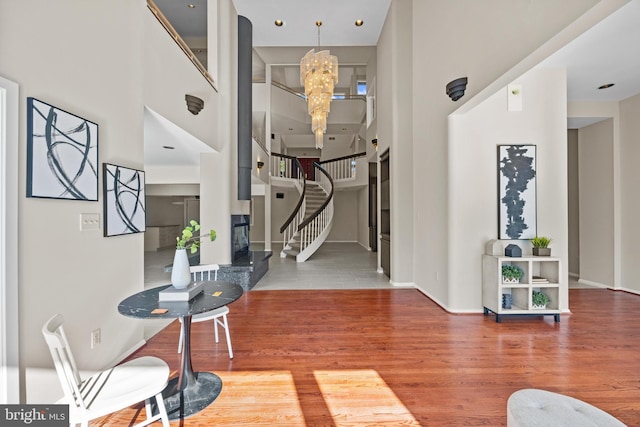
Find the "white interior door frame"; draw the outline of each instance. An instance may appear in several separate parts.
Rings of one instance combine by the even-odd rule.
[[[16,404],[20,402],[19,347],[19,338],[18,259],[18,139],[19,117],[19,85],[0,76],[0,404]]]

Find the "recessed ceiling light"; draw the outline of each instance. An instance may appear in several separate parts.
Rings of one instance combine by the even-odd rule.
[[[175,147],[166,145],[162,147],[165,149],[171,150],[175,149]]]
[[[343,131],[346,131],[348,129],[346,128],[342,128]]]
[[[276,20],[275,20],[274,24],[278,27],[280,27],[284,25],[284,22],[282,20],[278,19]]]
[[[196,7],[195,5],[190,3],[190,4],[187,5],[188,8],[192,8],[192,9]]]
[[[289,131],[293,131],[295,129],[291,128],[288,128]]]
[[[360,20],[356,20],[355,23],[356,26],[359,27],[363,25],[364,21],[359,19]]]
[[[609,84],[604,84],[598,87],[599,90],[606,89],[611,87],[615,85],[614,83],[607,83]]]

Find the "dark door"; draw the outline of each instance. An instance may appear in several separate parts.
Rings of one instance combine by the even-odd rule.
[[[391,272],[390,259],[391,238],[390,225],[390,214],[391,210],[390,199],[390,175],[389,150],[387,150],[380,156],[380,245],[381,267],[384,273],[389,277]]]
[[[315,169],[313,165],[313,162],[317,162],[321,159],[317,158],[298,158],[303,169],[305,174],[305,178],[308,180],[315,181]]]
[[[369,163],[369,208],[368,213],[369,235],[369,244],[372,252],[377,252],[378,244],[377,207],[377,163]]]

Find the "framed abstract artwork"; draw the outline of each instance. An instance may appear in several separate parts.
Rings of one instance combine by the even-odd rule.
[[[98,125],[85,119],[29,96],[27,103],[27,197],[94,201],[98,201]]]
[[[145,173],[142,171],[105,163],[103,167],[103,181],[104,225],[104,237],[143,232],[145,231]]]
[[[499,145],[498,150],[499,218],[499,239],[509,239],[518,240],[535,238],[537,225],[536,210],[536,145]]]

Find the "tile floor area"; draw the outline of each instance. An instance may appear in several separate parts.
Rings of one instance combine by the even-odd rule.
[[[357,243],[325,243],[307,262],[299,263],[292,257],[280,258],[281,245],[272,247],[273,255],[269,261],[269,270],[265,275],[252,290],[272,290],[295,289],[307,290],[316,289],[371,289],[392,288],[388,276],[377,272],[377,253],[368,251]]]
[[[310,259],[303,263],[297,263],[292,257],[280,258],[281,245],[274,245],[272,249],[274,253],[269,262],[269,270],[252,290],[315,289],[368,289],[393,288],[387,276],[376,271],[377,265],[377,253],[368,251],[357,243],[325,243]],[[174,248],[153,252],[145,252],[145,289],[170,283],[170,273],[164,272],[164,267],[173,262]],[[264,250],[263,246],[256,244],[251,247],[255,250]]]
[[[325,243],[307,262],[297,263],[292,257],[280,258],[281,243],[272,245],[273,255],[269,261],[269,270],[252,290],[317,289],[368,289],[393,288],[387,276],[376,271],[377,263],[377,253],[368,251],[357,243]],[[164,272],[164,267],[173,262],[174,248],[153,252],[145,252],[145,287],[148,288],[170,283],[170,273]],[[568,285],[570,289],[585,288],[596,288],[596,287],[580,283],[574,278],[570,276]],[[252,244],[252,250],[264,250],[264,246],[260,244]]]

